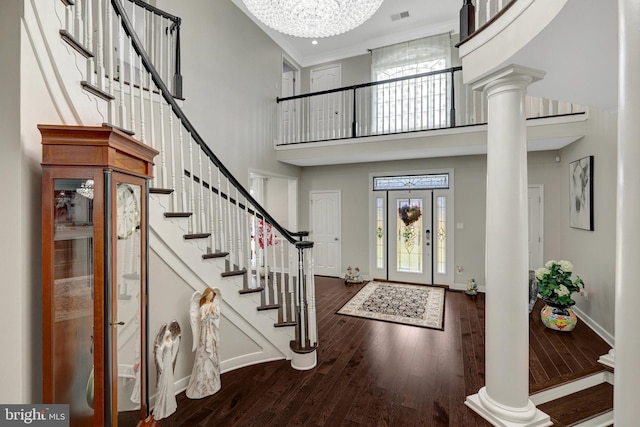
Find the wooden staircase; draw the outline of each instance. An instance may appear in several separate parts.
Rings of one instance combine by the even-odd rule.
[[[240,276],[244,279],[242,289],[238,290],[239,295],[246,295],[265,292],[265,286],[258,285],[261,281],[257,280],[258,271],[245,268],[239,268],[235,265],[231,265],[228,258],[229,253],[224,251],[214,250],[208,247],[209,251],[200,255],[203,261],[209,260],[224,259],[224,271],[219,275],[223,278],[228,278]],[[261,298],[261,304],[255,307],[257,311],[278,310],[278,320],[273,326],[278,328],[283,327],[294,327],[298,324],[295,320],[282,311],[282,306],[279,304],[269,304],[265,303],[265,298]],[[287,279],[284,272],[279,278],[278,273],[269,272],[262,281],[268,287],[275,288],[274,284],[280,279],[280,284],[285,283]],[[189,218],[194,214],[191,212],[164,212],[163,216],[168,219],[183,218]],[[184,240],[210,239],[211,233],[190,233],[183,235]],[[170,196],[173,192],[171,189],[151,188],[149,193],[153,194]]]

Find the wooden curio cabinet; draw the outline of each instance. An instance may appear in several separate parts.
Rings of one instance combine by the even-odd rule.
[[[151,177],[153,158],[158,152],[112,127],[92,127],[40,125],[43,149],[42,200],[43,354],[43,403],[65,403],[70,405],[71,426],[134,426],[148,413],[147,366],[147,220],[148,181]]]

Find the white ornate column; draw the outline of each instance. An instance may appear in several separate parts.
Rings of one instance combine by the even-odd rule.
[[[638,329],[640,314],[637,301],[638,297],[637,286],[640,270],[638,259],[640,251],[640,170],[637,166],[640,161],[640,81],[637,77],[640,73],[640,58],[637,53],[640,49],[640,3],[636,0],[618,0],[618,50],[618,167],[616,243],[615,316],[615,362],[614,385],[614,425],[619,426],[638,425],[638,409],[640,405],[638,357],[640,353],[640,336]]]
[[[529,398],[529,357],[528,272],[527,145],[525,103],[527,85],[544,77],[544,72],[515,65],[510,65],[472,84],[473,90],[484,90],[488,100],[486,235],[485,384],[477,394],[467,397],[465,404],[496,426],[548,426],[552,424],[548,415],[538,410]]]

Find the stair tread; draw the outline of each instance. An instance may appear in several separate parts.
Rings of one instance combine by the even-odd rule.
[[[262,287],[255,287],[257,288],[242,289],[238,292],[241,294],[245,294],[261,292],[265,289]]]
[[[245,269],[241,269],[239,270],[234,270],[228,271],[221,273],[222,277],[228,277],[232,276],[243,275],[247,273],[247,270]]]
[[[295,326],[298,324],[295,322],[280,322],[282,323],[278,323],[274,324],[274,327],[284,327],[291,326]]]
[[[173,189],[159,188],[150,188],[149,191],[152,194],[163,194],[167,195],[172,194],[174,190]]]
[[[594,365],[573,373],[553,378],[550,380],[543,383],[537,384],[530,387],[530,393],[533,394],[552,389],[558,386],[579,380],[583,377],[606,371],[604,365]]]
[[[221,258],[225,257],[230,253],[226,252],[217,252],[213,253],[207,253],[202,255],[203,260],[204,259],[208,259]]]
[[[187,218],[191,216],[193,214],[190,212],[165,212],[164,214],[165,218]]]
[[[573,393],[563,397],[543,404],[537,405],[537,408],[551,417],[554,422],[554,426],[571,426],[584,421],[613,410],[613,385],[605,382],[595,386]]]
[[[207,238],[211,236],[211,233],[193,233],[191,234],[187,234],[183,235],[184,238],[189,240],[198,239]]]
[[[258,311],[262,311],[275,309],[279,309],[281,305],[277,304],[273,304],[271,305],[258,306],[257,309]]]

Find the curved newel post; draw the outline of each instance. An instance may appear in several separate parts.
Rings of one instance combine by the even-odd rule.
[[[298,266],[296,286],[297,286],[296,317],[296,333],[295,340],[291,341],[291,348],[293,352],[291,361],[291,365],[294,369],[301,370],[306,370],[314,368],[317,363],[317,355],[316,351],[317,343],[317,331],[315,307],[315,289],[311,265],[312,256],[304,257],[309,254],[313,246],[313,242],[307,241],[300,241],[295,243],[298,255]]]

